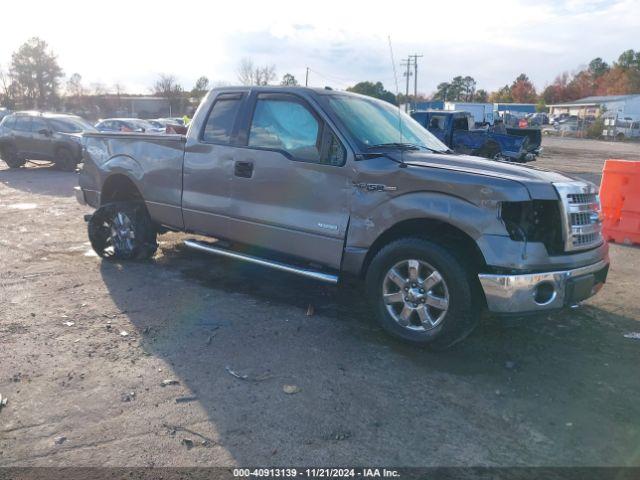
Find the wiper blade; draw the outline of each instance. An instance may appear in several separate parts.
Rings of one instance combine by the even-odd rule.
[[[392,142],[388,143],[384,143],[367,146],[367,150],[371,150],[377,148],[396,148],[402,150],[418,150],[423,149],[439,154],[443,154],[454,153],[449,149],[443,150],[439,150],[428,147],[424,145],[420,145],[411,143]]]
[[[367,151],[376,148],[395,148],[407,150],[417,150],[421,148],[421,146],[414,144],[410,143],[392,142],[384,143],[371,145],[367,147]]]

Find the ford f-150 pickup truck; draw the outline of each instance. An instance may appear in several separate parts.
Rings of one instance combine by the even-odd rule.
[[[211,241],[185,240],[187,247],[333,283],[347,276],[363,278],[378,322],[391,334],[406,341],[443,348],[459,340],[471,331],[484,308],[499,314],[545,312],[578,303],[596,293],[605,281],[609,265],[608,248],[601,235],[596,186],[561,174],[513,164],[454,154],[439,140],[396,107],[372,98],[344,92],[292,87],[241,87],[213,89],[199,107],[185,136],[126,133],[86,133],[77,199],[98,209],[88,219],[89,239],[98,255],[119,260],[152,258],[157,246],[157,234],[171,229],[211,237]]]

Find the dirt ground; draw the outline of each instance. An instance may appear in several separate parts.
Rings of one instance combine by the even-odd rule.
[[[612,269],[604,291],[577,309],[540,318],[486,319],[467,340],[447,352],[435,353],[403,345],[385,336],[374,323],[358,286],[330,287],[277,272],[187,251],[180,245],[183,235],[163,235],[158,256],[146,263],[113,263],[99,260],[89,249],[83,215],[91,211],[77,204],[71,192],[77,176],[40,166],[10,171],[0,166],[0,394],[9,401],[0,412],[0,466],[67,466],[360,465],[426,466],[477,465],[640,465],[640,340],[623,336],[640,330],[640,304],[636,291],[640,269],[640,248],[611,245]],[[539,165],[597,180],[605,158],[640,159],[640,145],[549,138]],[[295,385],[294,393],[284,393],[284,385]],[[161,386],[165,379],[178,383]]]

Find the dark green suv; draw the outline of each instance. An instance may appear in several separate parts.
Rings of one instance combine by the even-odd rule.
[[[11,168],[18,168],[24,165],[27,160],[44,160],[54,162],[59,169],[66,171],[73,171],[82,158],[82,131],[95,131],[94,127],[80,117],[68,115],[34,112],[18,112],[5,116],[0,123],[0,158]]]

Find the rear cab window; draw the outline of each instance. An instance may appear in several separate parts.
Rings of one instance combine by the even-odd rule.
[[[430,119],[427,127],[429,131],[433,132],[437,132],[444,131],[446,126],[446,116],[438,115],[433,115]]]
[[[233,130],[240,107],[242,99],[242,94],[238,93],[231,94],[222,94],[217,97],[208,115],[201,137],[202,141],[207,143],[222,144],[231,144]]]
[[[468,117],[459,117],[454,119],[453,128],[454,132],[455,131],[461,130],[466,131],[470,130],[469,120]]]

